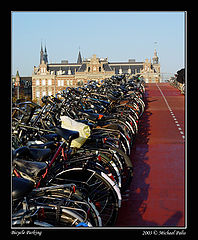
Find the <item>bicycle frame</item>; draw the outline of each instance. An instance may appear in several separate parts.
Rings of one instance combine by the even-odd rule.
[[[47,174],[49,169],[50,169],[52,165],[55,161],[59,155],[60,153],[61,152],[62,152],[62,156],[64,160],[64,161],[66,165],[67,155],[66,155],[64,150],[65,144],[65,142],[63,141],[58,148],[53,157],[49,163],[47,169],[46,167],[46,171],[41,177],[41,178],[37,184],[36,187],[37,189],[40,185],[42,180],[43,179],[45,178]]]
[[[65,167],[67,166],[66,163],[66,162],[68,158],[68,154],[70,150],[68,149],[67,153],[65,153],[64,148],[66,144],[64,140],[60,145],[56,151],[54,155],[50,161],[48,165],[44,174],[43,173],[40,179],[36,185],[36,189],[37,188],[40,186],[41,182],[46,176],[49,170],[52,166],[52,165],[55,161],[59,155],[61,151],[61,153],[65,163]],[[15,169],[14,168],[13,172],[17,177],[21,177],[17,170]]]

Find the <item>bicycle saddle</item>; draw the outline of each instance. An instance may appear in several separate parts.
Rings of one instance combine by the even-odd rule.
[[[29,155],[32,160],[38,161],[40,162],[45,161],[50,154],[51,153],[51,149],[47,148],[48,149],[36,148],[29,148]]]
[[[56,127],[52,130],[55,130],[56,133],[66,140],[71,142],[73,140],[79,137],[79,132],[77,131],[72,131],[74,130],[65,129],[60,127]]]
[[[84,110],[83,112],[79,112],[79,115],[81,115],[85,117],[90,120],[95,121],[97,121],[99,118],[99,114],[95,113],[92,112],[88,110]]]
[[[12,196],[13,200],[18,200],[22,198],[30,192],[31,192],[34,187],[33,181],[32,183],[31,181],[26,179],[20,178],[13,176],[12,179]]]
[[[49,148],[45,149],[35,148],[31,148],[24,146],[25,147],[21,147],[13,151],[13,158],[26,158],[26,160],[31,159],[29,160],[43,161],[48,157],[51,152],[51,150]]]
[[[54,133],[50,134],[46,134],[41,137],[49,141],[54,141],[55,142],[60,140],[60,135],[56,134],[57,133]]]
[[[36,179],[34,178],[38,177],[44,173],[47,167],[47,164],[44,162],[38,162],[28,161],[20,159],[15,159],[13,162],[14,167],[21,172],[27,175],[33,179]]]
[[[51,142],[41,143],[33,143],[30,145],[28,146],[31,148],[36,148],[45,149],[50,148],[50,149],[54,147],[54,141],[49,141]]]

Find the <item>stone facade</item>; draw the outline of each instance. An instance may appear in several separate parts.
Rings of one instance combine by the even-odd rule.
[[[146,82],[160,82],[160,68],[159,59],[155,50],[153,59],[153,63],[147,59],[143,62],[137,62],[133,59],[131,59],[127,62],[109,62],[107,58],[98,58],[95,54],[89,59],[82,59],[80,51],[76,63],[68,63],[68,60],[61,61],[61,63],[48,63],[48,57],[46,47],[44,52],[42,47],[41,45],[40,58],[40,63],[38,67],[34,67],[32,78],[32,99],[39,102],[41,98],[45,95],[54,95],[67,87],[76,87],[85,84],[90,80],[95,80],[100,81],[106,78],[110,78],[112,75],[119,74],[127,73],[133,75],[139,74],[143,76]]]
[[[12,99],[14,103],[16,100],[17,99],[31,100],[32,98],[32,77],[22,77],[20,76],[18,70],[15,77],[13,75],[12,80]]]
[[[152,58],[153,62],[150,61],[152,60],[145,59],[145,62],[143,64],[143,68],[141,72],[142,77],[143,76],[146,83],[151,83],[160,82],[161,77],[160,73],[160,69],[159,58],[158,58],[156,50],[154,52],[154,57]]]

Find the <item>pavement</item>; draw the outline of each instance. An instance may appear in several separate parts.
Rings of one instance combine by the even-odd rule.
[[[119,227],[151,227],[160,226],[185,227],[185,96],[168,83],[147,83],[145,97],[146,108],[139,122],[139,131],[132,149],[131,160],[134,167],[134,176],[131,184],[128,190],[123,197],[122,206],[120,210],[116,226]]]

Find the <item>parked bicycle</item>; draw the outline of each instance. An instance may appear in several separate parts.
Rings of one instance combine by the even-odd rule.
[[[113,226],[117,218],[122,199],[121,195],[128,187],[132,180],[133,168],[130,158],[131,148],[138,132],[138,122],[144,111],[144,81],[138,77],[132,77],[120,76],[113,76],[109,79],[105,79],[100,85],[93,80],[83,87],[77,88],[68,88],[55,96],[46,96],[42,98],[43,103],[42,107],[31,102],[23,102],[12,107],[12,136],[13,158],[13,214],[13,224],[27,226],[32,225],[51,226]],[[18,192],[20,196],[18,203]]]

